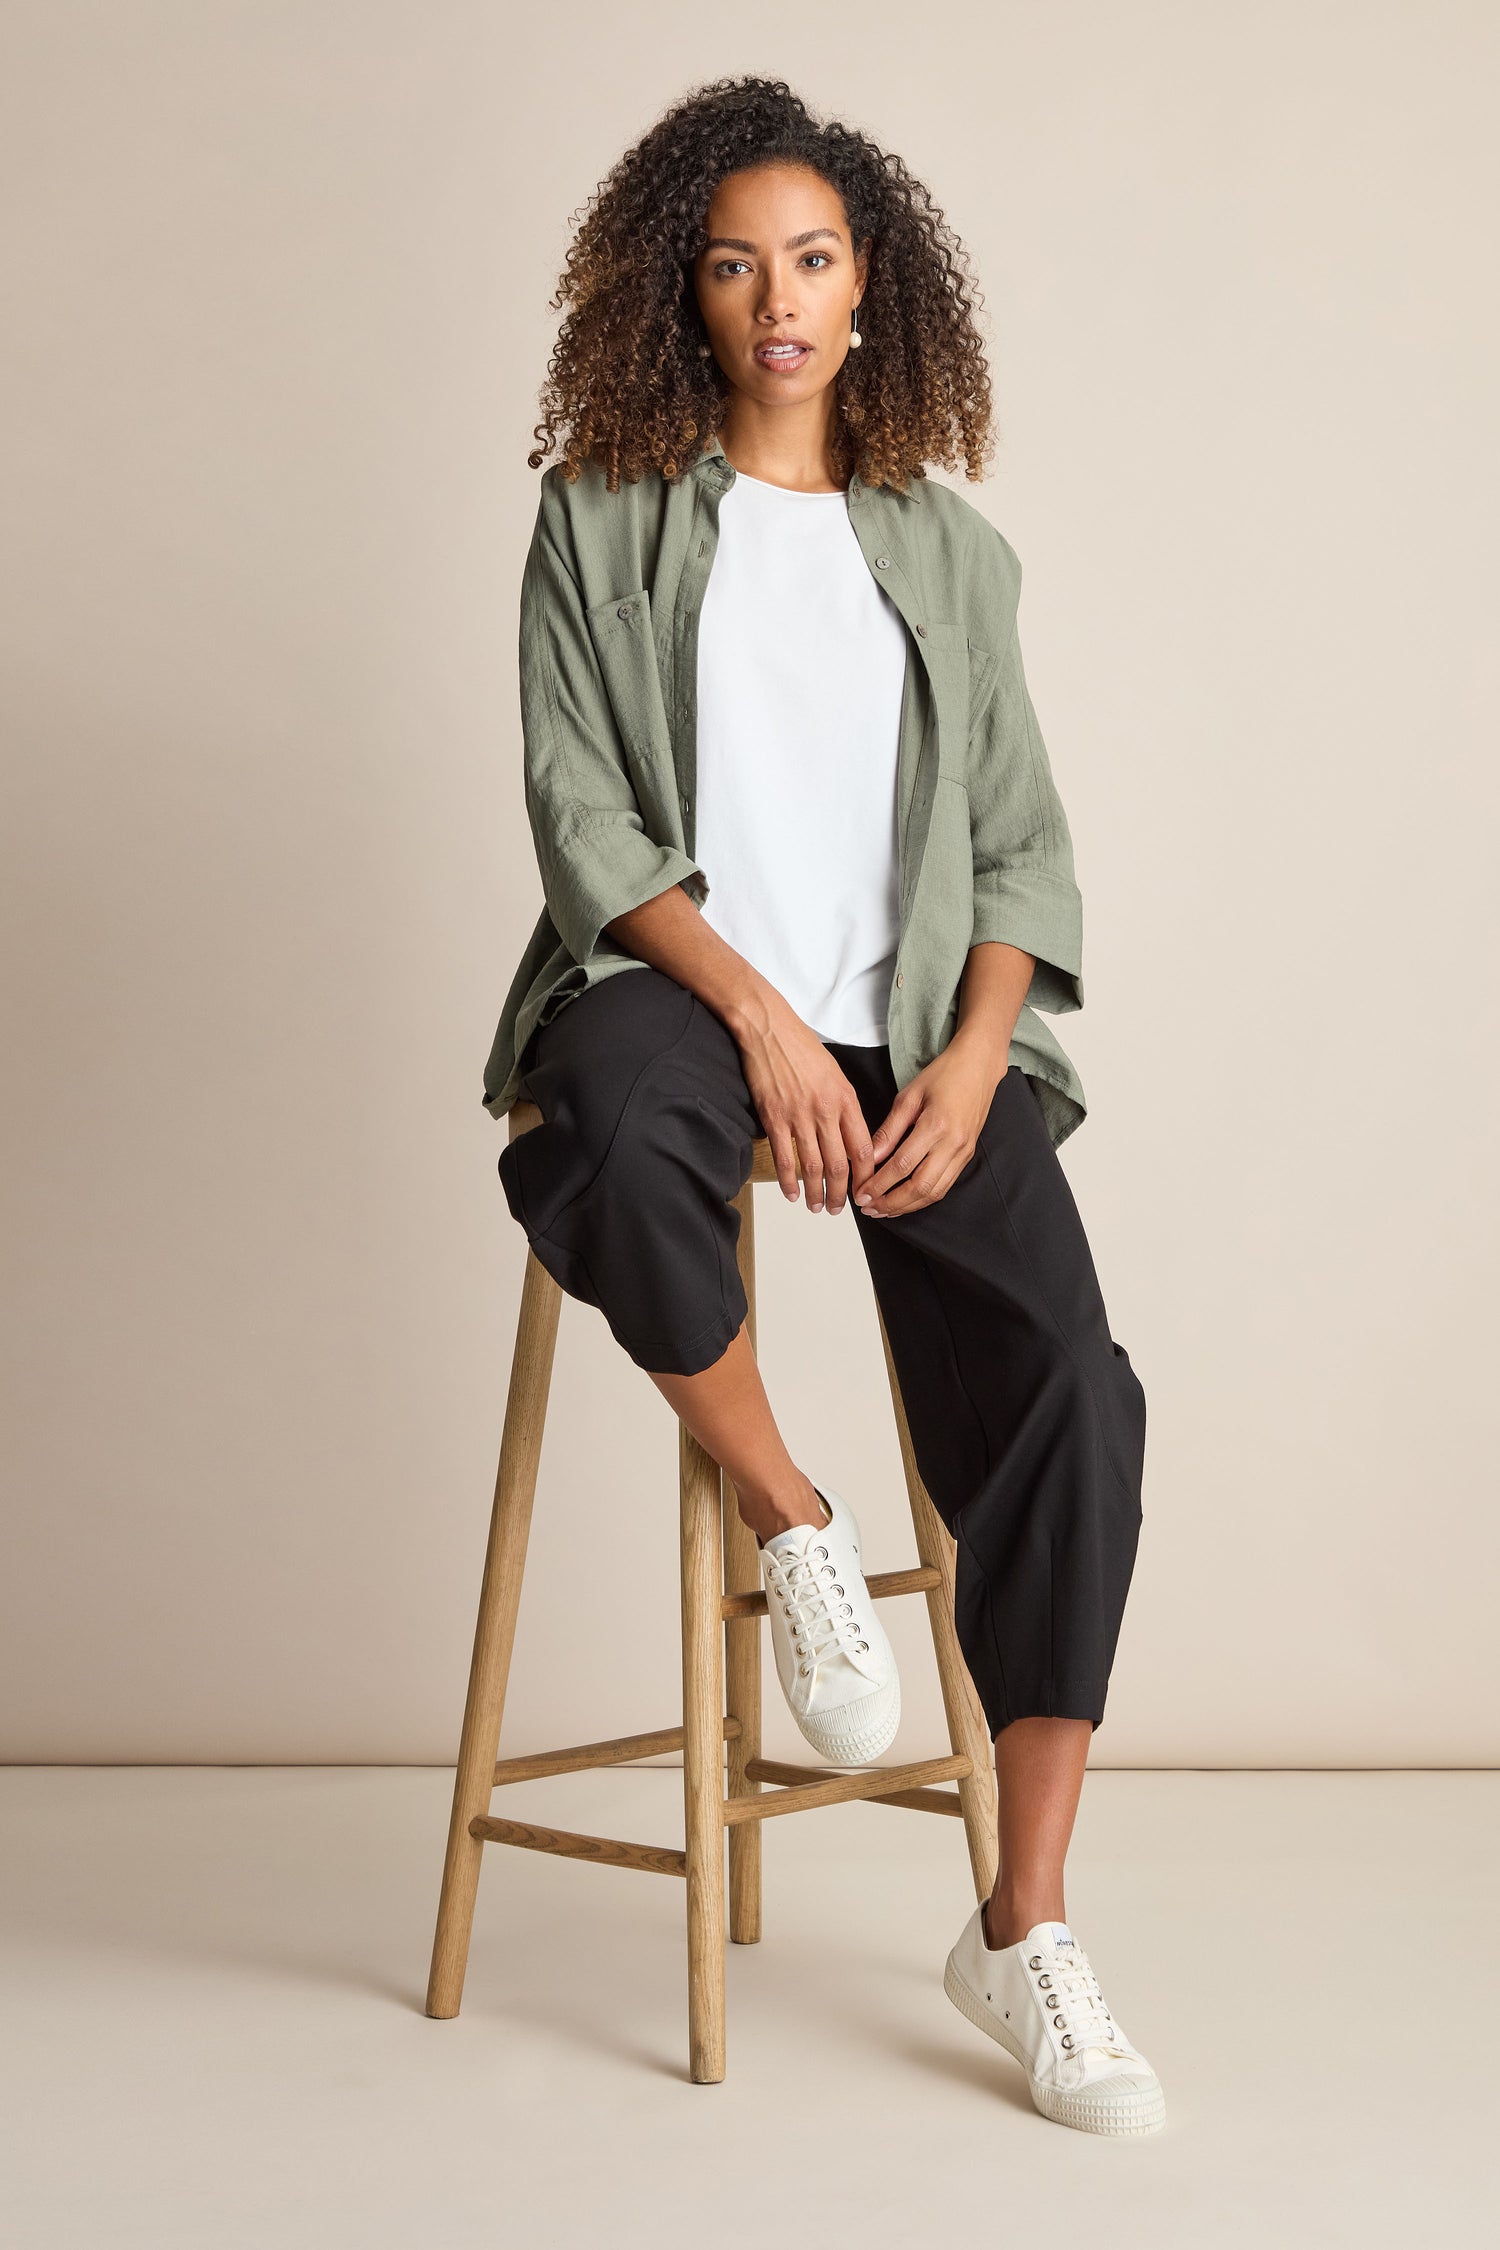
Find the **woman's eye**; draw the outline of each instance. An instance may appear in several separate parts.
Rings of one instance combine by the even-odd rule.
[[[718,261],[712,269],[715,276],[727,275],[736,268],[745,268],[747,261],[731,259]],[[825,265],[833,262],[830,254],[819,252],[806,253],[806,260],[815,259]]]

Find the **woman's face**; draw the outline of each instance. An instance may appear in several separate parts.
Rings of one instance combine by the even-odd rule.
[[[772,164],[734,173],[718,185],[707,213],[707,241],[694,266],[694,286],[715,359],[734,388],[763,404],[802,403],[831,384],[850,347],[851,311],[863,297],[869,242],[855,255],[839,191],[801,165]]]

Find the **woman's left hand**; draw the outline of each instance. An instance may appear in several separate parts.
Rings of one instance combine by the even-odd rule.
[[[939,1201],[970,1162],[997,1086],[1006,1074],[1004,1065],[996,1072],[992,1050],[978,1042],[966,1042],[960,1030],[938,1056],[901,1088],[886,1118],[872,1137],[873,1170],[862,1180],[851,1180],[851,1200],[867,1217],[900,1216]]]

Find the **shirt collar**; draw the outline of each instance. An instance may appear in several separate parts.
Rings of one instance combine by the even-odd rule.
[[[732,483],[735,473],[716,434],[711,437],[693,464],[694,473],[716,482],[722,491]],[[851,476],[848,488],[851,497],[863,491],[893,492],[900,499],[916,502],[921,499],[920,480],[912,480],[904,492],[893,486],[872,487],[865,484],[856,471]]]

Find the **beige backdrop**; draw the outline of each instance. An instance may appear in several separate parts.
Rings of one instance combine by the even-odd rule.
[[[1028,672],[1072,823],[1085,904],[1087,1009],[1062,1023],[1092,1107],[1064,1154],[1111,1309],[1150,1398],[1145,1525],[1098,1764],[1477,1764],[1495,1760],[1495,773],[1496,461],[1495,12],[1466,4],[865,6],[857,18],[764,0],[746,38],[700,7],[574,8],[563,23],[484,5],[12,5],[5,29],[5,866],[8,1269],[3,1754],[22,1761],[432,1761],[454,1753],[524,1242],[504,1205],[479,1077],[506,985],[540,901],[518,777],[514,608],[537,482],[525,463],[569,221],[623,145],[689,84],[746,68],[776,73],[904,153],[970,245],[986,296],[1003,448],[976,501],[1019,549]],[[667,1722],[676,1692],[674,1424],[593,1311],[567,1304],[508,1735],[514,1748]],[[850,1218],[814,1217],[762,1191],[763,1359],[796,1456],[856,1501],[878,1567],[910,1553],[871,1298]],[[898,1605],[910,1712],[899,1750],[934,1748],[940,1724],[916,1605]]]

